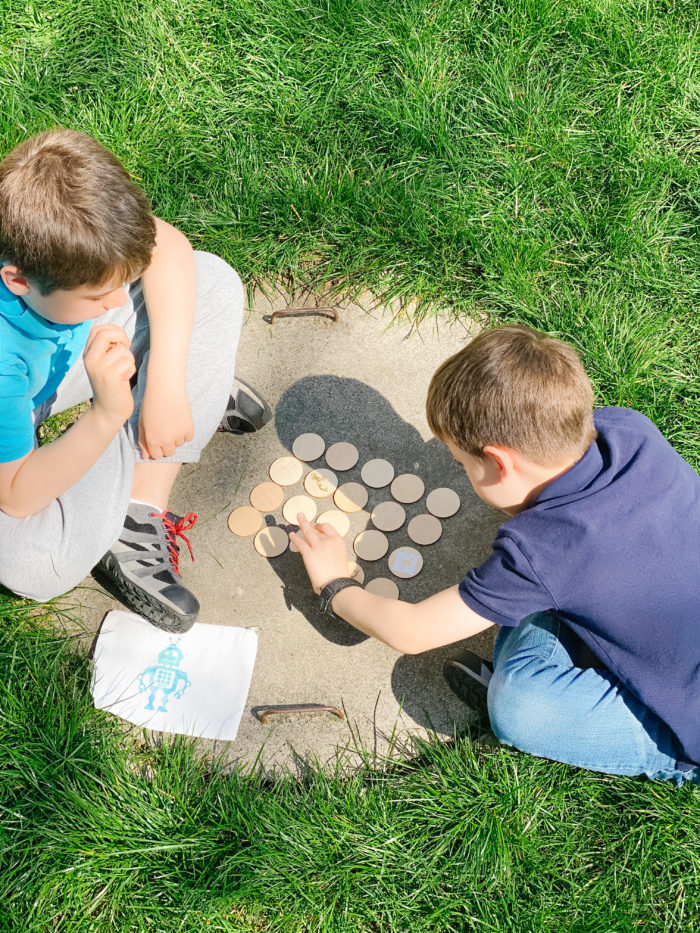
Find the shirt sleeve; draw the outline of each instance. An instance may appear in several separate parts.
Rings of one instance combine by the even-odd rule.
[[[24,456],[34,448],[34,428],[32,412],[32,401],[29,397],[29,381],[26,366],[22,360],[9,357],[0,361],[0,462],[10,462]]]
[[[501,531],[495,538],[492,555],[479,566],[469,571],[459,586],[459,592],[466,605],[480,616],[497,624],[513,627],[518,625],[522,619],[531,614],[557,607],[553,597],[516,542],[510,535]]]

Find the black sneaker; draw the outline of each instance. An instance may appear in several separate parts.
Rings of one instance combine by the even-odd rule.
[[[272,418],[272,413],[269,407],[262,397],[250,386],[239,378],[235,376],[233,391],[226,410],[218,430],[239,435],[255,432],[264,426]]]
[[[102,558],[96,570],[108,578],[124,602],[159,628],[176,633],[186,632],[195,623],[199,610],[199,601],[182,583],[179,572],[179,547],[176,538],[181,537],[185,542],[193,559],[190,542],[183,532],[193,527],[198,517],[193,512],[181,518],[170,512],[159,512],[144,504],[130,503],[120,537]]]
[[[488,684],[494,671],[493,664],[477,655],[466,649],[457,656],[445,662],[443,669],[443,675],[450,689],[465,703],[484,717],[488,717],[487,700]]]

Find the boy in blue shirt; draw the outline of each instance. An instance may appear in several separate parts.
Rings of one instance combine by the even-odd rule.
[[[349,577],[344,542],[330,526],[311,525],[299,516],[303,538],[292,536],[302,555],[313,587],[336,614],[402,652],[416,653],[470,637],[493,624],[499,625],[492,665],[467,650],[446,665],[445,674],[452,689],[471,704],[482,690],[493,730],[502,742],[536,755],[600,771],[700,783],[700,478],[640,412],[608,407],[594,412],[592,386],[573,348],[523,326],[503,326],[486,331],[439,368],[430,385],[427,406],[429,426],[463,468],[478,495],[510,516],[496,535],[491,556],[458,584],[415,605],[384,599],[360,589]]]
[[[229,397],[244,304],[239,276],[218,257],[194,252],[184,235],[152,215],[148,201],[116,158],[89,136],[58,129],[26,140],[0,162],[0,553],[0,583],[18,594],[43,601],[74,587],[96,564],[130,606],[168,631],[184,631],[195,622],[200,604],[183,584],[179,572],[179,540],[184,534],[197,520],[193,512],[181,519],[168,510],[169,494],[182,462],[195,462],[219,424],[237,434],[256,429],[270,416],[263,401],[240,382]],[[46,417],[88,399],[93,404],[63,436],[38,449],[34,429]]]

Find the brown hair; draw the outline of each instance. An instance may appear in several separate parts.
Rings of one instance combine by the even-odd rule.
[[[125,282],[139,276],[149,264],[155,240],[155,223],[146,195],[132,180],[117,158],[91,137],[71,130],[60,129],[39,134],[18,145],[0,164],[0,261],[13,264],[45,294],[58,289],[70,289],[82,286],[101,286],[116,278]]]
[[[450,441],[472,456],[482,458],[485,445],[496,444],[516,450],[537,464],[548,466],[556,465],[571,457],[580,458],[596,437],[593,415],[593,389],[578,355],[570,345],[522,325],[496,327],[485,331],[440,366],[431,380],[426,404],[429,427],[438,438]]]

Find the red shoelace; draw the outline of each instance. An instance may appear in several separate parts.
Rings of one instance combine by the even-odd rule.
[[[150,513],[151,517],[162,518],[167,538],[171,565],[175,573],[179,574],[179,547],[177,543],[177,538],[181,537],[187,545],[192,561],[194,561],[193,551],[190,541],[183,532],[192,528],[196,523],[198,517],[196,513],[189,513],[181,518],[177,522],[173,522],[168,516],[167,512],[160,513]]]

